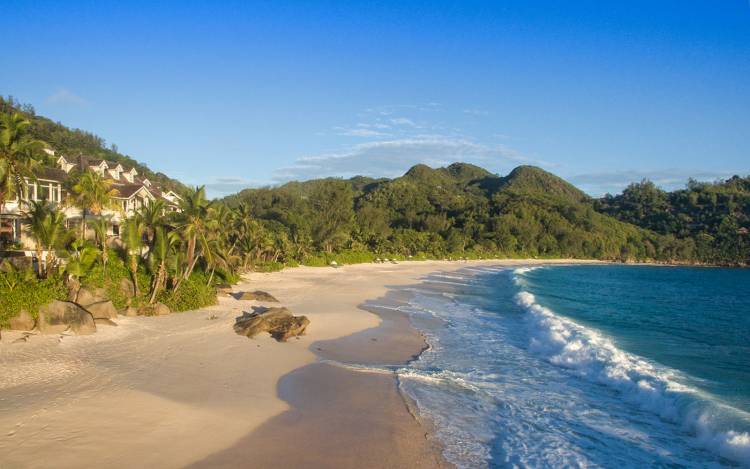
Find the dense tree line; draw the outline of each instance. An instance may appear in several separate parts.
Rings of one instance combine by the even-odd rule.
[[[455,258],[460,257],[557,257],[590,258],[632,261],[679,261],[692,262],[698,260],[695,240],[668,232],[660,233],[618,220],[596,210],[598,203],[567,182],[538,168],[527,166],[518,167],[506,177],[499,177],[473,165],[456,163],[446,168],[433,169],[423,165],[416,165],[403,176],[392,180],[357,177],[349,180],[327,179],[291,183],[275,188],[248,189],[223,200],[230,207],[240,207],[251,216],[270,245],[284,245],[276,259],[286,262],[304,262],[318,253],[346,255],[369,253],[381,257]]]
[[[735,176],[725,181],[708,183],[691,180],[685,189],[668,192],[660,189],[649,180],[631,184],[619,196],[608,195],[596,201],[595,208],[603,213],[662,234],[668,234],[693,245],[693,257],[701,262],[725,264],[750,264],[750,236],[747,231],[750,226],[750,177]]]
[[[221,208],[223,216],[231,220],[225,243],[237,265],[231,265],[233,273],[250,268],[272,268],[297,263],[321,265],[335,259],[346,261],[370,260],[376,257],[403,258],[510,257],[566,257],[623,260],[699,262],[721,264],[747,264],[750,259],[748,243],[749,179],[736,177],[721,183],[699,183],[692,180],[686,189],[668,193],[647,182],[631,185],[621,195],[593,199],[562,179],[535,167],[520,166],[503,178],[471,164],[456,163],[445,168],[434,169],[421,164],[414,167],[396,179],[357,177],[346,180],[332,178],[288,183],[282,186],[245,190],[212,205],[212,213]],[[107,147],[102,139],[85,131],[74,130],[36,115],[32,107],[18,104],[11,98],[0,98],[0,113],[8,110],[28,122],[26,147],[37,147],[39,141],[64,152],[85,153],[129,163],[184,195],[196,192],[162,175],[154,175],[147,168]],[[22,150],[17,161],[4,170],[9,173],[31,174],[34,165],[46,163],[27,158]],[[4,192],[9,192],[11,179],[7,178]]]

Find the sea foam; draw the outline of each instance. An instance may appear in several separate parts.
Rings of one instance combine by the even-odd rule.
[[[686,384],[686,379],[675,370],[660,366],[618,348],[611,339],[598,332],[559,315],[550,309],[538,304],[534,295],[526,291],[521,291],[516,296],[516,301],[527,313],[530,337],[530,350],[556,365],[572,370],[582,378],[607,386],[619,392],[624,399],[658,415],[663,419],[677,424],[694,436],[699,445],[744,466],[750,466],[750,433],[734,429],[735,424],[747,427],[750,417],[747,413],[722,403],[717,399]],[[522,287],[526,284],[523,275],[531,268],[519,268],[514,271],[514,283]]]

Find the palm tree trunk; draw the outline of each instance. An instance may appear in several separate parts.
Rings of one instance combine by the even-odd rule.
[[[37,241],[36,240],[36,245],[37,267],[38,277],[43,279],[44,275],[43,263],[42,254],[42,248],[41,244]]]
[[[130,266],[131,273],[134,286],[134,291],[136,298],[140,294],[137,277],[137,259],[136,255],[131,255]]]
[[[212,267],[211,271],[207,284],[207,286],[210,286],[215,272],[215,267]]]
[[[52,248],[49,248],[46,258],[46,265],[45,278],[49,276],[49,272],[52,265],[54,261],[55,256],[54,252]]]
[[[164,260],[160,264],[159,270],[154,282],[150,299],[149,300],[149,304],[153,304],[158,293],[162,287],[163,282],[164,284],[166,274],[166,270]]]
[[[192,264],[190,264],[188,269],[185,274],[185,279],[189,278],[193,271],[196,264],[199,259],[200,256],[195,256],[192,262]]]
[[[107,265],[108,261],[108,250],[106,245],[106,241],[105,240],[102,244],[102,256],[103,270],[106,274]]]
[[[81,237],[82,241],[85,241],[86,235],[86,208],[82,209],[82,221],[81,225],[82,229],[81,228],[82,235]]]
[[[182,282],[190,277],[199,258],[199,256],[195,256],[193,260],[192,264],[188,266],[188,267],[184,274],[179,280],[173,291],[174,292],[176,292],[182,284]]]
[[[196,243],[196,239],[194,235],[188,240],[186,266],[187,264],[188,268],[185,272],[184,278],[188,277],[192,271],[191,265],[194,263]]]

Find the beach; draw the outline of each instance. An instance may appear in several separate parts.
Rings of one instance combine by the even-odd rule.
[[[532,260],[460,262],[432,261],[317,268],[300,267],[273,273],[249,273],[233,291],[267,290],[296,315],[305,315],[312,321],[306,336],[281,344],[266,336],[248,339],[233,332],[234,319],[258,303],[223,296],[215,307],[158,317],[120,317],[117,327],[102,327],[92,336],[33,336],[28,343],[12,344],[13,334],[4,330],[0,353],[0,464],[1,468],[66,467],[275,467],[281,462],[293,467],[445,467],[438,443],[430,437],[430,422],[423,422],[399,392],[395,376],[384,373],[366,373],[349,369],[339,363],[400,364],[419,354],[426,344],[405,316],[395,313],[377,315],[359,306],[418,281],[431,272],[456,270],[473,265],[526,265],[552,262]]]

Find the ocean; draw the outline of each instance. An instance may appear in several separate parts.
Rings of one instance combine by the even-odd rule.
[[[416,403],[419,413],[434,422],[436,439],[443,445],[445,457],[460,468],[505,467],[640,467],[750,467],[750,270],[606,265],[578,265],[523,268],[467,268],[458,272],[431,275],[411,290],[410,300],[398,306],[424,335],[430,347],[419,358],[396,370],[401,390]]]

